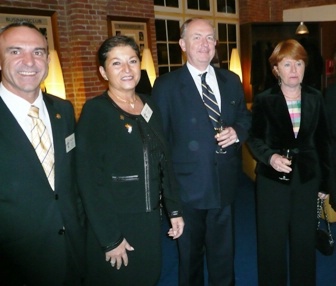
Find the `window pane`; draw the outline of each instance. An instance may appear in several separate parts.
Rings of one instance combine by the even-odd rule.
[[[182,64],[182,56],[181,49],[179,45],[180,44],[169,44],[169,50],[170,60],[170,64]]]
[[[230,13],[231,13],[235,14],[236,12],[236,3],[235,1],[237,0],[226,0],[227,2],[227,11],[225,12]]]
[[[196,0],[188,0],[187,5],[188,9],[193,9],[198,10],[198,1]]]
[[[199,0],[200,7],[199,10],[208,11],[210,11],[210,7],[209,0]]]
[[[169,69],[172,71],[177,70],[177,69],[181,67],[182,66],[174,66]]]
[[[227,69],[228,71],[229,67],[228,62],[225,62],[221,64],[221,68]]]
[[[166,0],[166,6],[169,7],[177,7],[178,9],[179,5],[178,0]]]
[[[217,0],[217,12],[226,12],[225,2],[227,1],[223,0]]]
[[[222,68],[223,61],[224,62],[228,61],[227,51],[227,47],[228,46],[224,45],[221,44],[217,46],[217,49],[219,62]]]
[[[169,68],[167,66],[165,67],[159,67],[158,71],[159,69],[159,76],[160,76],[164,74],[169,72]]]
[[[230,24],[228,24],[228,41],[231,42],[236,42],[236,25]]]
[[[226,26],[228,25],[224,24],[218,24],[218,40],[221,41],[227,41],[227,35]]]
[[[156,40],[159,41],[166,41],[166,35],[165,20],[157,20],[156,18],[155,22],[156,34]]]
[[[236,12],[236,6],[235,0],[217,0],[217,10],[218,12],[229,13],[235,14]]]
[[[164,0],[154,0],[154,5],[163,6],[164,6]]]
[[[164,64],[168,64],[168,59],[167,48],[166,44],[157,44],[158,63],[160,65]]]
[[[180,37],[180,30],[179,21],[167,20],[168,32],[168,40],[171,41],[179,41]]]

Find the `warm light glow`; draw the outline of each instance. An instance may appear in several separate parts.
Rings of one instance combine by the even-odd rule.
[[[50,59],[49,68],[49,72],[47,77],[45,80],[43,85],[45,86],[46,92],[64,99],[66,98],[64,81],[61,67],[58,55],[56,50],[51,50],[49,53]]]
[[[233,48],[231,53],[229,69],[230,70],[237,74],[240,78],[241,82],[242,80],[242,71],[239,54],[237,49],[235,48]]]
[[[153,86],[154,82],[156,78],[156,73],[154,64],[152,56],[150,51],[148,48],[144,48],[142,55],[141,65],[141,69],[146,70],[150,81],[152,86]]]
[[[296,34],[302,34],[300,35],[305,34],[309,34],[309,31],[306,25],[302,22],[300,22],[300,23],[296,30]]]

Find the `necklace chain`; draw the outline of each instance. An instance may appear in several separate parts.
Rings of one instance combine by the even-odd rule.
[[[300,100],[301,96],[301,87],[300,90],[298,90],[297,94],[293,95],[295,96],[288,96],[283,92],[285,91],[282,91],[283,95],[284,95],[285,99],[291,101]]]
[[[297,96],[290,98],[292,97],[289,97],[285,96],[285,99],[291,101],[295,101],[300,100],[301,96],[302,95],[297,95]]]
[[[115,95],[120,101],[127,103],[132,107],[130,108],[134,109],[135,105],[135,101],[136,103],[137,99],[136,95],[134,100],[127,100],[118,96],[119,95],[113,94],[111,95]]]

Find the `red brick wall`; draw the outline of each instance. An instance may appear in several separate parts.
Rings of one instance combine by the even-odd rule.
[[[288,9],[308,7],[326,5],[336,4],[336,0],[293,0],[289,1],[277,0],[239,0],[239,5],[240,23],[242,24],[252,22],[281,22],[283,17],[283,10]]]

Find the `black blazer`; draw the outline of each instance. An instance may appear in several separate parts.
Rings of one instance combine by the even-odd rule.
[[[302,86],[301,97],[301,118],[300,129],[297,138],[294,136],[292,123],[289,114],[287,104],[279,86],[277,86],[255,96],[252,109],[252,126],[250,132],[250,136],[247,142],[250,149],[258,162],[256,169],[256,173],[278,181],[279,173],[270,166],[270,158],[275,153],[280,154],[282,148],[291,149],[296,151],[293,162],[293,167],[297,166],[302,184],[317,176],[321,176],[321,185],[319,190],[325,193],[329,193],[333,188],[331,180],[330,140],[322,94],[317,90],[307,86]]]
[[[105,249],[118,244],[123,237],[120,225],[122,214],[128,214],[143,213],[155,210],[159,207],[160,193],[159,187],[162,182],[162,194],[164,203],[169,215],[173,213],[181,214],[180,205],[169,161],[162,158],[160,164],[161,168],[157,165],[146,164],[144,153],[148,154],[148,148],[143,142],[143,137],[147,136],[139,125],[139,120],[143,121],[142,116],[132,115],[119,108],[108,95],[105,91],[103,94],[87,101],[84,106],[76,130],[76,136],[78,143],[78,148],[76,148],[78,185],[82,196],[89,223],[88,227],[93,229],[96,237],[99,241],[101,248]],[[163,136],[160,113],[149,97],[139,94],[143,103],[148,105],[153,112],[147,125],[155,134],[161,144],[162,152],[166,154],[165,158],[168,158],[166,143]],[[148,177],[144,175],[148,165],[149,170]],[[159,168],[163,175],[163,181],[160,177]]]
[[[65,279],[67,257],[71,257],[77,264],[77,270],[83,271],[81,264],[84,260],[84,234],[80,222],[80,201],[75,188],[74,171],[74,150],[66,152],[65,139],[74,132],[74,113],[71,103],[50,95],[43,94],[43,98],[49,113],[53,134],[55,157],[55,192],[51,189],[41,164],[31,143],[1,98],[0,99],[0,233],[0,263],[10,266],[16,273],[21,274],[25,277],[25,282],[30,285],[61,285]],[[65,227],[65,232],[61,230]]]
[[[242,86],[238,76],[227,70],[215,68],[216,77],[218,82],[221,98],[221,105],[222,117],[226,123],[234,128],[241,143],[229,146],[225,155],[216,154],[217,143],[214,138],[215,134],[206,109],[192,77],[186,65],[177,70],[160,76],[155,82],[152,93],[153,98],[157,103],[162,113],[165,135],[170,145],[174,169],[181,192],[182,201],[196,208],[204,209],[217,208],[232,202],[235,196],[239,175],[241,171],[241,159],[240,146],[247,138],[250,125],[250,114],[246,107]]]

